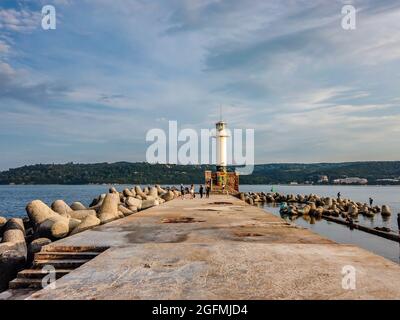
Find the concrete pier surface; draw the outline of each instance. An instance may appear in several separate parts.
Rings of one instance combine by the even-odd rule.
[[[282,219],[230,196],[217,195],[207,199],[177,199],[113,222],[55,242],[50,246],[99,246],[109,248],[92,260],[57,281],[55,289],[44,289],[33,294],[28,299],[216,299],[400,299],[400,266],[384,258],[352,245],[338,244],[310,231],[287,223]],[[355,267],[355,290],[343,289],[343,271],[346,266]]]

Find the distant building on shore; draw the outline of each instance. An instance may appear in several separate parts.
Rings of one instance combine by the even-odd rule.
[[[400,177],[398,178],[392,178],[378,179],[375,181],[382,182],[400,182]]]
[[[368,180],[364,178],[352,177],[347,177],[349,178],[337,179],[333,180],[333,183],[336,184],[357,184],[364,185],[368,183]]]
[[[327,175],[321,175],[320,177],[319,175],[318,183],[329,183],[329,179]]]

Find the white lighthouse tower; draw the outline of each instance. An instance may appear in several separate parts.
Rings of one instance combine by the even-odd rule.
[[[217,157],[216,155],[217,164],[216,162],[217,171],[222,172],[226,172],[227,170],[227,139],[229,135],[226,129],[227,123],[221,120],[220,121],[216,123],[216,151]]]
[[[228,166],[227,151],[227,140],[230,136],[229,131],[227,128],[227,123],[222,120],[222,111],[221,114],[221,120],[216,123],[216,171],[214,172],[210,170],[205,170],[205,182],[206,186],[210,188],[212,193],[224,193],[228,192],[234,194],[239,193],[239,176],[237,172],[233,171],[229,172],[227,166]]]

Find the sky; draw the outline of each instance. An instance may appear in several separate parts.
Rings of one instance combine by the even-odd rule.
[[[170,120],[178,121],[179,128],[212,128],[219,117],[220,105],[229,128],[255,129],[255,163],[290,162],[337,162],[371,160],[400,160],[400,4],[398,0],[358,0],[350,1],[314,0],[151,0],[0,0],[0,170],[38,163],[144,161],[147,147],[146,134],[152,128],[167,128]],[[57,30],[42,30],[42,6],[51,4],[56,8]],[[357,9],[355,30],[343,30],[342,25],[342,6],[352,4]]]

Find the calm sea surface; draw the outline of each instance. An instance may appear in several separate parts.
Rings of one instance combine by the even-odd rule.
[[[11,217],[22,217],[26,215],[25,210],[26,204],[35,199],[40,199],[49,204],[58,199],[63,199],[69,204],[77,200],[87,205],[100,194],[107,192],[109,186],[103,185],[84,185],[74,186],[46,185],[36,186],[0,186],[0,216]],[[335,197],[340,190],[342,197],[365,203],[371,196],[374,200],[374,204],[379,205],[388,204],[392,210],[392,216],[384,221],[379,213],[373,218],[359,217],[359,223],[372,227],[380,226],[386,226],[398,232],[397,219],[397,213],[400,213],[400,186],[305,186],[299,185],[293,186],[279,185],[273,187],[274,191],[282,193],[305,194],[313,193],[322,196],[328,196]],[[354,244],[394,261],[400,264],[400,247],[398,243],[388,240],[357,230],[352,231],[345,226],[323,220],[317,221],[313,224],[301,217],[292,222],[311,230],[337,242],[342,243]],[[270,192],[272,185],[241,185],[241,191],[263,192]],[[279,209],[275,207],[264,206],[265,210],[279,216]],[[118,185],[118,190],[131,186]]]
[[[392,215],[387,219],[383,220],[380,214],[372,218],[368,218],[361,215],[358,216],[359,223],[370,227],[385,226],[390,228],[398,233],[397,218],[397,213],[400,213],[400,186],[307,186],[299,185],[293,186],[283,185],[273,186],[274,191],[286,194],[308,194],[312,193],[322,196],[328,196],[335,197],[340,190],[342,198],[349,198],[357,202],[368,202],[369,197],[374,198],[374,205],[389,205],[392,211]],[[312,225],[307,217],[300,217],[293,221],[296,224],[309,229],[330,239],[339,243],[348,244],[353,244],[385,257],[395,262],[400,263],[400,244],[396,242],[379,237],[357,230],[350,230],[348,227],[324,220],[316,221]],[[246,192],[252,191],[255,192],[270,192],[272,186],[252,185],[241,185],[241,191]],[[279,208],[266,205],[262,207],[267,211],[279,216]]]

